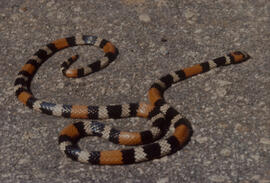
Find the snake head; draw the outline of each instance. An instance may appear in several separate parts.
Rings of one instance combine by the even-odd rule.
[[[233,58],[233,62],[231,63],[235,64],[243,62],[249,59],[250,57],[251,59],[250,54],[249,56],[246,52],[242,51],[237,51],[230,53],[230,56],[234,57]]]

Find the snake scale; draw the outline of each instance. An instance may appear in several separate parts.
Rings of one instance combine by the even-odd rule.
[[[59,137],[59,142],[60,150],[73,160],[85,163],[98,164],[107,164],[111,165],[118,164],[130,164],[159,158],[174,153],[184,147],[189,141],[193,132],[190,122],[164,100],[163,93],[174,84],[198,74],[206,72],[216,67],[239,63],[245,61],[249,58],[248,54],[242,51],[237,51],[221,57],[167,74],[154,82],[148,91],[149,104],[141,102],[117,105],[100,106],[86,105],[57,104],[36,98],[32,93],[30,87],[32,79],[40,66],[53,55],[60,50],[70,47],[81,45],[85,45],[94,46],[103,49],[105,55],[100,59],[84,67],[77,69],[69,69],[70,65],[78,59],[78,55],[73,56],[61,65],[61,70],[65,76],[74,78],[78,77],[82,77],[100,70],[106,67],[117,58],[118,52],[117,48],[110,42],[104,39],[95,36],[81,35],[59,39],[40,48],[27,62],[19,72],[15,81],[15,93],[19,101],[32,109],[49,115],[60,116],[68,118],[91,119],[115,119],[131,117],[137,117],[146,118],[153,126],[148,130],[137,132],[127,132],[121,131],[97,121],[80,121],[69,125],[62,130]],[[128,145],[139,145],[131,148],[116,150],[93,151],[89,152],[81,149],[78,144],[79,140],[87,136],[99,136],[117,144]],[[165,134],[166,138],[161,139]]]

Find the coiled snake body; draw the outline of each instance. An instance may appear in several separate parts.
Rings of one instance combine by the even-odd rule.
[[[64,75],[68,77],[81,77],[92,73],[101,70],[115,60],[118,54],[117,48],[107,40],[94,36],[79,35],[78,36],[60,39],[48,44],[36,52],[27,62],[19,72],[15,82],[15,92],[18,99],[24,104],[30,108],[46,114],[70,118],[91,119],[100,119],[136,117],[140,117],[147,118],[152,123],[152,127],[148,130],[140,132],[127,132],[121,131],[99,122],[95,121],[82,121],[74,123],[64,128],[61,132],[59,138],[60,149],[70,158],[84,163],[99,164],[127,164],[136,163],[162,157],[166,155],[174,153],[186,145],[190,139],[192,134],[192,130],[191,125],[187,119],[182,116],[174,108],[167,104],[162,94],[173,84],[193,76],[210,70],[216,67],[239,63],[248,59],[249,55],[244,52],[237,51],[216,59],[173,72],[162,77],[154,83],[148,91],[148,95],[150,104],[144,103],[134,103],[118,105],[111,105],[105,106],[57,104],[37,99],[32,93],[30,89],[30,85],[33,78],[39,67],[50,57],[56,52],[65,48],[80,45],[88,45],[102,48],[105,54],[101,59],[85,67],[78,69],[69,69],[69,67],[78,57],[77,55],[73,56],[61,65],[61,69]],[[130,149],[95,151],[88,152],[80,149],[78,142],[81,138],[94,135],[104,138],[116,144],[131,145],[141,145]],[[167,138],[159,140],[164,134],[169,134]]]

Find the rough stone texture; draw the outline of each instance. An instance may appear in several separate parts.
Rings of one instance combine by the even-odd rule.
[[[74,1],[38,0],[34,1],[0,0],[0,51],[1,55],[0,100],[0,135],[0,182],[68,182],[72,183],[81,182],[202,182],[270,182],[270,99],[269,95],[270,87],[270,0],[222,0],[218,1],[196,0],[192,1],[168,0],[155,0],[151,1],[139,0],[80,0]],[[30,56],[41,46],[58,38],[74,35],[78,33],[93,34],[110,40],[119,48],[120,54],[117,60],[103,71],[84,78],[72,80],[63,77],[59,71],[60,64],[73,53],[81,54],[81,58],[75,65],[81,65],[92,61],[103,54],[95,48],[79,47],[65,50],[57,54],[41,67],[32,83],[32,91],[38,97],[57,102],[105,105],[146,100],[147,89],[154,80],[171,71],[220,56],[230,51],[239,49],[247,51],[252,57],[248,62],[215,70],[180,83],[174,86],[166,92],[166,99],[191,121],[195,132],[190,143],[182,150],[168,157],[144,163],[125,166],[92,166],[71,161],[61,154],[58,148],[57,141],[59,131],[73,120],[49,116],[32,111],[17,101],[13,92],[13,84],[17,73]],[[121,129],[141,130],[149,127],[144,119],[107,120]],[[98,138],[89,138],[82,141],[83,147],[89,150],[97,150],[120,147]]]

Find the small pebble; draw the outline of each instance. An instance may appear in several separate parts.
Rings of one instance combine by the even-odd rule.
[[[197,17],[195,13],[190,10],[187,10],[184,14],[185,18],[186,18],[188,23],[192,24],[196,22],[195,21],[197,20]]]
[[[47,4],[47,7],[52,7],[55,3],[55,1],[53,0],[51,2],[50,0]]]
[[[220,97],[224,97],[225,96],[227,92],[225,88],[217,88],[216,91],[218,96]]]
[[[74,12],[80,12],[81,11],[81,7],[75,7],[74,10]]]
[[[251,180],[257,180],[257,182],[260,178],[260,175],[255,175],[251,177]]]
[[[259,183],[270,183],[270,180],[262,179],[264,180],[259,180]]]
[[[222,86],[231,85],[232,83],[232,82],[224,80],[218,80],[217,82],[222,88]]]
[[[150,19],[149,15],[145,14],[141,14],[140,16],[139,14],[139,20],[147,23],[151,21],[151,17]]]
[[[208,138],[206,137],[196,137],[196,141],[201,144],[207,142],[208,140]]]
[[[20,159],[18,162],[19,165],[21,165],[25,164],[30,161],[29,158],[23,158],[25,159]]]
[[[155,2],[156,2],[158,7],[160,8],[161,7],[167,7],[167,2],[168,4],[167,0],[155,0]]]
[[[169,182],[169,178],[167,177],[163,178],[162,178],[157,181],[157,183],[168,183]]]
[[[28,9],[25,7],[23,7],[19,9],[19,12],[22,13],[26,12]]]
[[[270,139],[268,138],[261,138],[260,141],[260,143],[268,145],[270,145]]]
[[[167,49],[163,46],[161,46],[160,49],[160,53],[165,56],[166,55],[170,54],[169,53]]]
[[[189,10],[184,13],[184,14],[187,19],[188,19],[192,18],[195,14]]]
[[[231,155],[231,151],[228,149],[222,149],[220,152],[221,155],[227,157]]]
[[[213,175],[209,177],[210,180],[214,182],[225,182],[226,178],[226,177],[218,175]]]

